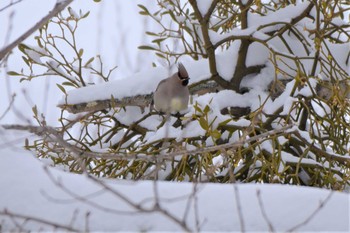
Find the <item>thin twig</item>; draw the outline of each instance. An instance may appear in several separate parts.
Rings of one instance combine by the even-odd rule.
[[[11,100],[8,106],[4,112],[0,117],[0,120],[2,120],[10,110],[13,105],[16,95],[17,94],[13,94],[11,97]]]
[[[16,125],[0,125],[0,127],[10,130],[24,130],[35,134],[39,136],[48,136],[53,141],[57,142],[63,147],[72,152],[79,158],[98,158],[120,160],[131,160],[135,159],[148,161],[153,162],[154,158],[146,154],[134,153],[117,153],[109,153],[93,152],[85,151],[75,146],[70,144],[64,140],[62,135],[54,128],[46,126]],[[242,138],[238,141],[215,146],[211,146],[190,150],[181,150],[165,154],[158,155],[158,159],[172,159],[177,156],[187,154],[203,154],[215,151],[219,151],[225,149],[234,149],[238,148],[242,146],[246,143],[249,143],[266,138],[270,136],[275,135],[286,132],[294,126],[292,125],[288,125],[279,129],[275,129],[249,138]]]
[[[7,217],[18,219],[22,219],[27,222],[27,221],[31,221],[51,226],[54,228],[56,228],[69,231],[72,232],[78,232],[80,231],[70,226],[68,226],[57,223],[47,220],[31,216],[29,216],[22,214],[15,213],[10,211],[6,209],[5,209],[1,211],[0,210],[0,215],[5,216],[9,216]]]
[[[67,194],[76,200],[80,201],[89,205],[106,213],[109,213],[119,215],[123,214],[124,215],[134,215],[136,211],[126,211],[118,210],[103,206],[98,203],[89,200],[89,197],[83,196],[75,193],[64,185],[61,181],[55,178],[48,168],[45,165],[44,170],[54,185],[55,185]],[[44,192],[41,193],[48,199],[57,202],[62,202],[61,200],[55,199],[49,196]],[[103,189],[98,192],[102,194],[103,194],[105,190]]]
[[[244,218],[241,205],[240,201],[240,197],[238,188],[237,184],[234,184],[234,190],[235,198],[239,220],[241,232],[244,233],[245,231],[245,227]]]
[[[17,46],[30,36],[32,34],[39,29],[49,21],[49,20],[60,12],[68,6],[74,0],[66,0],[64,1],[57,1],[53,9],[45,16],[38,22],[32,27],[23,34],[17,39],[11,43],[0,50],[0,61]]]
[[[24,0],[18,0],[16,1],[12,1],[7,5],[1,8],[0,7],[0,12],[1,12],[12,6],[13,6],[18,3],[22,2]]]
[[[271,222],[268,217],[262,200],[261,195],[261,191],[259,188],[257,191],[257,196],[259,204],[260,209],[263,216],[263,217],[267,223],[269,228],[270,233],[271,232],[275,232],[274,228]]]
[[[187,232],[191,232],[191,230],[183,221],[179,219],[168,211],[160,206],[161,205],[156,205],[151,208],[147,208],[143,207],[139,204],[135,203],[126,196],[112,188],[106,184],[102,181],[95,177],[90,175],[88,175],[88,179],[89,178],[97,184],[104,188],[112,194],[124,201],[127,204],[131,207],[144,213],[148,213],[157,212],[163,214],[163,215],[177,224],[182,227],[183,230]]]
[[[306,225],[306,224],[310,222],[323,207],[328,203],[332,196],[334,192],[335,191],[330,191],[330,192],[327,197],[323,200],[321,200],[317,208],[306,218],[301,222],[288,230],[286,231],[289,232],[293,232],[297,230],[299,228]]]

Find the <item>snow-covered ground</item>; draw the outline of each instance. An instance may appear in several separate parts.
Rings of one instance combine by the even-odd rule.
[[[180,231],[184,230],[180,225],[170,218],[159,212],[141,212],[127,203],[129,201],[142,208],[152,208],[157,198],[161,208],[165,209],[172,216],[186,223],[189,229],[193,231],[265,231],[274,230],[278,232],[292,230],[299,231],[350,232],[349,222],[350,198],[349,194],[321,189],[285,185],[249,184],[200,184],[168,182],[160,182],[144,181],[134,182],[118,180],[104,180],[97,182],[85,175],[72,174],[47,166],[36,158],[30,153],[15,146],[11,147],[3,146],[0,152],[0,185],[1,189],[0,202],[0,229],[5,232],[30,230],[35,231],[50,231],[56,228],[35,220],[50,222],[58,226],[65,226],[82,231]],[[32,217],[36,220],[25,219],[15,217],[17,214],[22,217]],[[107,190],[105,186],[113,190],[113,192]],[[57,230],[67,230],[58,227]]]

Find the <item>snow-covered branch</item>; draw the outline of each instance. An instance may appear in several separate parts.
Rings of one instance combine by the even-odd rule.
[[[114,98],[103,100],[98,100],[89,102],[73,104],[65,103],[60,104],[57,106],[72,113],[99,111],[113,107],[117,107],[136,106],[141,108],[145,108],[149,107],[152,101],[153,95],[152,93],[143,95],[138,95],[134,96],[130,92],[130,96],[121,98],[121,99]],[[191,95],[201,95],[206,93],[215,92],[221,89],[215,82],[210,82],[194,84],[190,85],[190,91]],[[80,90],[78,89],[75,91],[77,92]]]

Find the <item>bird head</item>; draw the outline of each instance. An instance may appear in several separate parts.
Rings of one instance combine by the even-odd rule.
[[[178,76],[181,81],[181,82],[183,86],[187,86],[189,82],[189,77],[186,69],[182,63],[178,63]]]

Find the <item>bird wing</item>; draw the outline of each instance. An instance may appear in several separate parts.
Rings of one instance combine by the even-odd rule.
[[[159,87],[163,84],[164,84],[164,82],[168,79],[164,79],[160,81],[156,89],[156,91],[157,91]]]

